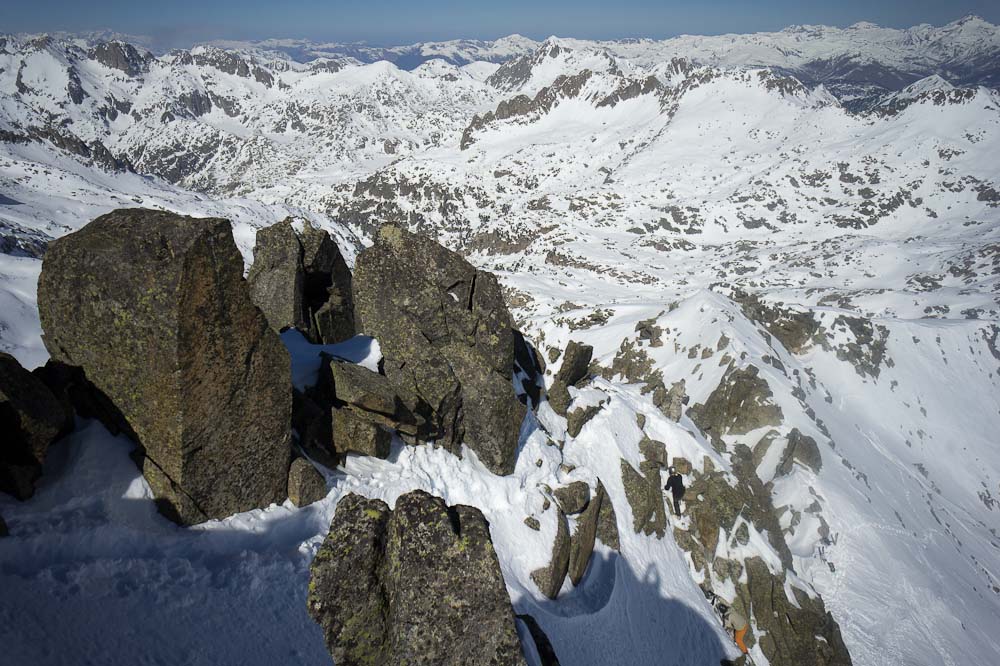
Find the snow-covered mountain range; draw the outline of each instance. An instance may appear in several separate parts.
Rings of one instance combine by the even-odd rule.
[[[390,500],[416,486],[446,494],[449,503],[482,500],[515,608],[534,614],[566,664],[607,662],[607,655],[579,637],[604,623],[639,661],[665,645],[629,628],[629,605],[606,568],[564,605],[540,598],[528,575],[545,560],[556,526],[547,517],[538,533],[521,529],[538,499],[521,488],[618,475],[619,459],[640,466],[639,442],[646,431],[708,478],[711,466],[738,480],[741,446],[752,450],[754,482],[766,489],[782,534],[743,519],[751,534],[736,545],[737,524],[723,525],[710,567],[693,556],[687,523],[661,537],[628,534],[622,563],[639,579],[655,576],[663,596],[701,604],[697,584],[730,598],[746,580],[726,567],[760,556],[792,587],[824,600],[856,664],[991,664],[1000,652],[1000,460],[996,448],[1000,417],[1000,28],[973,16],[939,27],[795,26],[776,33],[606,41],[511,36],[491,42],[465,40],[388,48],[282,40],[217,43],[157,54],[120,38],[62,35],[0,35],[0,346],[30,368],[45,362],[34,290],[46,244],[116,207],[139,206],[230,218],[249,265],[256,229],[293,214],[333,231],[349,262],[382,222],[392,222],[434,237],[500,277],[520,328],[556,369],[570,339],[593,345],[597,381],[573,393],[576,408],[606,405],[573,437],[565,419],[542,406],[538,418],[561,451],[531,439],[514,476],[503,480],[440,451],[409,450],[391,465],[352,459],[319,516],[294,517],[294,535],[273,542],[312,556],[344,487]],[[738,372],[752,366],[765,383],[752,399],[778,410],[740,426],[715,419]],[[678,422],[664,418],[655,391],[683,379],[690,408]],[[62,557],[42,557],[36,571],[22,552],[14,571],[30,571],[59,595]],[[237,531],[278,525],[290,512],[279,507],[216,526]],[[273,585],[303,584],[304,565],[267,562],[265,576]],[[821,464],[793,464],[781,457],[802,434],[817,444]],[[103,498],[108,532],[120,534],[118,498]],[[235,560],[246,556],[240,542],[208,546]],[[91,443],[76,464],[85,470],[103,464]],[[239,589],[215,599],[235,606],[251,603]],[[0,497],[0,513],[17,527],[18,508]],[[121,555],[140,571],[148,555],[137,548]],[[49,501],[65,508],[75,500],[56,488]],[[157,590],[176,601],[186,582]],[[76,598],[74,617],[87,615],[88,601]],[[34,526],[43,513],[27,511],[19,520]],[[49,548],[39,527],[34,554]],[[621,482],[607,490],[624,504]],[[513,492],[521,504],[500,506]]]

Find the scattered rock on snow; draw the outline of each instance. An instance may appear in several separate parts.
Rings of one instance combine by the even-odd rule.
[[[143,471],[164,513],[178,522],[190,524],[280,502],[286,498],[292,400],[289,355],[252,301],[243,276],[243,263],[227,220],[191,218],[160,211],[124,208],[98,218],[80,230],[51,242],[44,261],[38,288],[38,301],[45,345],[55,360],[83,368],[87,378],[115,404],[139,440]]]
[[[63,405],[41,380],[27,370],[11,355],[0,352],[0,441],[0,492],[5,492],[23,500],[31,496],[34,491],[34,483],[40,474],[49,446],[73,428],[72,412]]]
[[[340,500],[328,535],[312,563],[307,607],[312,617],[322,627],[328,647],[337,666],[415,664],[454,666],[471,663],[495,666],[524,665],[511,604],[489,534],[488,524],[478,509],[460,505],[449,508],[442,500],[419,490],[400,496],[392,512],[384,502],[349,494]]]

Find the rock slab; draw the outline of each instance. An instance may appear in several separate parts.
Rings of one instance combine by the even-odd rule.
[[[289,354],[252,301],[243,276],[243,260],[234,242],[229,222],[220,218],[198,219],[155,210],[121,209],[98,218],[80,230],[51,242],[39,279],[38,300],[45,345],[54,360],[82,368],[88,380],[113,402],[139,441],[143,472],[166,516],[188,525],[284,501],[290,457],[292,395]]]

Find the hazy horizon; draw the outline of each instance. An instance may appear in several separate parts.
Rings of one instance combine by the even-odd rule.
[[[516,34],[540,41],[551,35],[586,39],[669,38],[681,35],[712,35],[778,31],[793,25],[821,25],[845,27],[864,21],[890,28],[906,28],[922,24],[942,26],[971,14],[995,24],[1000,22],[1000,3],[975,0],[950,4],[893,1],[861,3],[853,0],[834,5],[808,6],[781,0],[748,6],[744,3],[716,0],[691,7],[677,2],[655,3],[644,0],[625,0],[613,9],[592,0],[573,3],[563,0],[537,3],[513,0],[502,7],[466,7],[450,0],[408,4],[399,0],[375,0],[361,7],[305,0],[278,7],[260,0],[199,3],[183,0],[167,8],[151,6],[136,7],[117,0],[83,6],[63,0],[19,4],[5,8],[2,23],[5,32],[20,33],[60,32],[77,33],[113,32],[145,39],[154,47],[181,47],[211,41],[307,40],[318,42],[360,43],[385,47],[421,42],[466,39],[491,40]]]

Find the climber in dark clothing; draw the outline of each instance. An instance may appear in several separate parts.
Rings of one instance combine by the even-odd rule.
[[[683,497],[685,492],[685,488],[682,477],[673,466],[668,469],[669,474],[667,483],[663,489],[671,491],[673,500],[674,515],[679,516],[681,515],[680,501]]]

